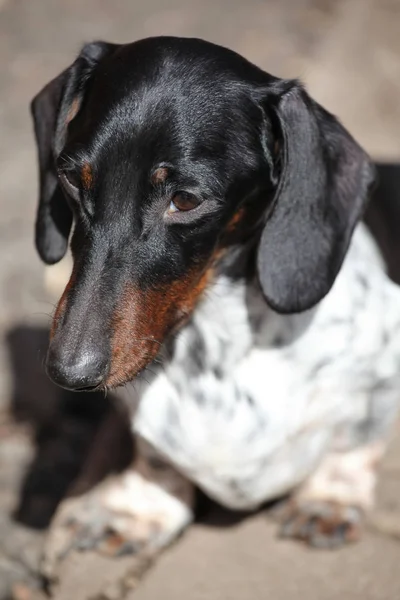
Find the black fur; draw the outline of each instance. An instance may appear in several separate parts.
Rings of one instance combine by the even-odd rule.
[[[142,40],[128,45],[115,45],[98,42],[85,46],[75,63],[47,86],[34,100],[32,106],[39,152],[41,189],[36,234],[36,246],[45,263],[60,261],[66,250],[73,213],[75,222],[72,244],[77,278],[70,299],[72,329],[62,343],[75,348],[102,335],[122,288],[129,281],[140,287],[151,287],[184,277],[193,267],[207,261],[218,246],[252,245],[258,248],[241,267],[243,277],[255,267],[267,302],[278,312],[301,312],[316,304],[330,289],[342,263],[355,225],[363,211],[374,172],[366,155],[339,122],[309,97],[300,83],[271,76],[228,49],[196,39],[161,37]],[[194,194],[200,203],[196,209],[164,217],[173,195],[182,190]],[[81,185],[73,192],[63,175],[76,182],[84,164],[89,164],[93,173],[93,186],[86,190]],[[151,175],[160,165],[169,168],[169,177],[164,183],[152,184]],[[245,215],[233,234],[226,234],[227,224],[242,206]],[[73,100],[80,102],[78,114],[66,125]]]

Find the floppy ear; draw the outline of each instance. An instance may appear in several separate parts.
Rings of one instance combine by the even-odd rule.
[[[258,275],[266,300],[276,312],[287,313],[300,312],[312,307],[327,294],[332,286],[344,259],[355,226],[363,212],[374,176],[373,168],[368,157],[337,119],[310,98],[298,82],[281,81],[281,94],[271,97],[272,109],[280,131],[282,160],[278,187],[271,211],[261,236],[257,257]]]
[[[31,102],[31,109],[38,152],[39,168],[39,199],[36,223],[35,241],[38,252],[43,261],[48,264],[55,264],[65,255],[72,223],[72,214],[57,178],[56,160],[66,141],[68,125],[79,111],[84,93],[84,89],[87,85],[92,71],[102,57],[114,46],[110,44],[95,42],[85,46],[77,60],[67,69],[45,86],[42,90]]]

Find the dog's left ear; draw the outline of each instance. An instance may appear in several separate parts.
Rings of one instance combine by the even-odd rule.
[[[91,77],[100,61],[117,46],[103,42],[94,42],[85,45],[80,54],[73,64],[46,85],[31,102],[31,113],[33,118],[39,163],[39,198],[35,234],[36,247],[41,258],[46,264],[53,264],[62,259],[67,249],[72,222],[72,213],[59,183],[56,166],[56,159],[65,144],[69,124],[78,113]]]
[[[278,80],[264,102],[264,108],[277,127],[282,161],[277,189],[271,210],[260,239],[257,259],[258,275],[265,298],[272,308],[281,313],[301,312],[313,306],[326,295],[332,286],[344,259],[354,228],[363,212],[374,177],[374,171],[368,157],[337,119],[312,100],[298,82]]]

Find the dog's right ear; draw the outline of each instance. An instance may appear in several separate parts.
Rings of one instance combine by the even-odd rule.
[[[36,223],[35,241],[38,252],[43,261],[48,264],[55,264],[65,255],[72,223],[72,213],[58,181],[56,159],[65,145],[69,123],[76,117],[81,107],[83,98],[94,69],[103,57],[111,52],[117,46],[101,42],[86,44],[75,62],[67,69],[45,86],[42,90],[31,102],[31,112],[33,117],[39,164],[39,200]]]

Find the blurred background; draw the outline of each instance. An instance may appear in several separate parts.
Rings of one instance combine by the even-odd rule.
[[[376,160],[400,164],[400,0],[123,0],[0,0],[0,484],[0,600],[31,600],[42,597],[36,569],[44,532],[55,507],[90,456],[93,440],[99,440],[115,458],[111,463],[104,459],[85,475],[87,485],[130,459],[124,453],[127,431],[114,402],[93,395],[68,398],[52,386],[42,371],[49,321],[56,299],[32,243],[37,193],[37,166],[28,103],[39,90],[71,62],[84,42],[99,39],[125,43],[141,37],[164,34],[202,37],[234,49],[278,77],[301,77],[314,97],[339,118]],[[400,596],[400,441],[394,440],[381,472],[379,504],[364,540],[358,546],[331,554],[312,552],[296,544],[277,541],[275,528],[261,513],[238,523],[232,517],[211,514],[160,560],[134,595],[137,600],[169,599],[213,600],[254,598],[329,600],[353,598],[367,600],[397,600]],[[110,563],[103,559],[79,560],[67,566],[56,596],[61,600],[117,600],[130,597],[143,568],[126,560]],[[58,269],[50,280],[63,276]]]

